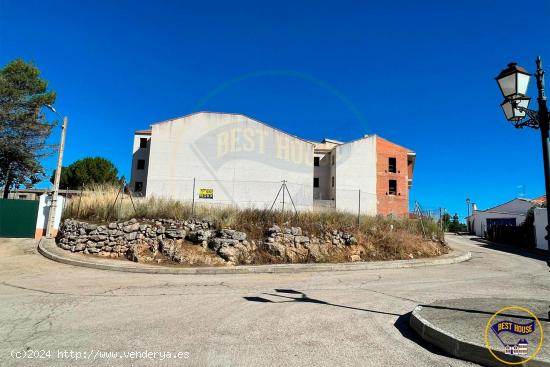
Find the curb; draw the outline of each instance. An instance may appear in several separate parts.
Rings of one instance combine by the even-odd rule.
[[[285,264],[263,265],[243,265],[228,267],[204,267],[182,268],[144,265],[131,262],[124,263],[112,260],[104,259],[83,260],[72,257],[72,253],[68,254],[66,250],[61,249],[56,245],[54,240],[42,238],[38,244],[38,253],[51,260],[65,264],[104,270],[141,273],[162,274],[226,274],[291,273],[334,271],[346,271],[392,269],[421,267],[439,265],[448,265],[463,262],[471,259],[471,252],[463,252],[453,251],[449,254],[443,255],[434,259],[420,259],[387,261],[365,262],[332,264],[328,263],[306,264]]]
[[[417,306],[411,314],[409,322],[410,327],[425,341],[441,349],[454,357],[487,366],[501,367],[505,365],[493,357],[489,352],[486,346],[466,341],[453,334],[438,327],[431,323],[420,315],[423,306]],[[537,366],[550,367],[550,362],[536,358],[528,362],[528,366]],[[511,358],[500,351],[494,350],[492,351],[501,358]],[[524,366],[526,364],[520,363],[513,364]],[[518,358],[519,363],[522,360]]]

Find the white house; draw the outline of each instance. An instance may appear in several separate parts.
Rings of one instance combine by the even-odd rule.
[[[505,225],[518,226],[524,222],[528,211],[535,205],[532,201],[521,198],[517,198],[510,201],[486,210],[477,210],[477,209],[474,203],[473,206],[472,215],[467,218],[471,231],[477,236],[482,237],[486,237],[488,229],[495,225]]]
[[[467,219],[471,231],[477,236],[482,237],[486,237],[488,231],[492,226],[499,225],[519,226],[525,221],[527,213],[537,203],[532,200],[521,198],[517,198],[507,202],[486,210],[477,210],[475,204],[472,204],[473,209],[472,214]]]
[[[298,210],[308,210],[319,206],[362,214],[387,214],[406,215],[408,211],[408,193],[411,185],[416,153],[374,135],[369,135],[348,143],[327,139],[320,142],[308,141],[279,130],[259,121],[240,114],[199,112],[186,116],[152,124],[150,130],[138,130],[134,135],[131,188],[137,195],[164,197],[197,202],[260,208],[269,208],[274,202],[277,208],[281,208],[284,192],[286,208],[291,208],[293,203]],[[281,190],[283,180],[286,185],[286,190]]]

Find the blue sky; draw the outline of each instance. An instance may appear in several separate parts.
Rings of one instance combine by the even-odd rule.
[[[129,178],[133,132],[155,122],[201,110],[243,113],[301,137],[318,140],[324,137],[347,140],[374,133],[418,152],[411,202],[418,201],[425,209],[442,207],[465,216],[467,196],[484,209],[519,195],[534,197],[544,193],[540,135],[538,131],[516,130],[505,121],[499,106],[502,98],[493,77],[512,60],[534,72],[534,58],[541,54],[550,73],[550,2],[544,0],[409,1],[268,2],[246,1],[27,1],[23,2],[0,0],[0,66],[17,57],[35,62],[58,95],[57,110],[70,117],[64,165],[86,156],[103,156],[113,161],[124,175]],[[43,162],[50,173],[56,164],[53,158]],[[534,79],[530,85],[530,95],[536,97]],[[54,143],[59,137],[58,130],[51,139]]]

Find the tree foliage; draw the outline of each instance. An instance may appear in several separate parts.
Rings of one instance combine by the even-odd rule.
[[[535,205],[530,208],[526,214],[525,221],[521,224],[522,232],[523,230],[524,243],[528,246],[532,247],[536,244],[535,221],[535,208],[545,208],[548,202],[544,202],[541,204]]]
[[[62,167],[61,173],[60,186],[61,189],[80,189],[93,184],[116,184],[120,183],[120,179],[118,177],[118,170],[112,162],[102,157],[89,157],[76,161],[67,167]],[[55,175],[55,170],[50,180],[53,183]]]
[[[0,70],[0,183],[3,189],[3,197],[7,197],[8,192],[11,188],[23,186],[29,187],[40,181],[44,176],[44,169],[40,163],[40,159],[52,153],[52,147],[46,146],[46,139],[50,135],[52,126],[41,111],[42,106],[55,103],[56,93],[48,89],[48,82],[40,77],[40,72],[35,66],[20,59],[15,59]]]
[[[462,232],[467,231],[467,227],[465,223],[460,223],[459,217],[457,213],[455,213],[452,217],[452,219],[449,224],[448,227],[448,231],[451,232]]]
[[[446,231],[447,231],[451,223],[451,217],[449,213],[445,212],[442,216],[441,220],[443,225],[443,230]]]

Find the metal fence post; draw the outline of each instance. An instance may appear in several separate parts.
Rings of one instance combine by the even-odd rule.
[[[442,240],[445,241],[445,227],[443,227],[442,236]],[[443,208],[443,215],[446,216],[447,212],[446,208]]]
[[[121,199],[118,212],[117,219],[117,220],[120,219],[122,211],[123,211],[123,207],[124,193],[124,180],[121,185]]]
[[[359,188],[358,193],[358,208],[357,223],[358,227],[360,225],[360,221],[361,205],[361,191]]]
[[[285,202],[285,192],[286,184],[286,180],[283,180],[283,184],[282,188],[283,186],[282,201],[282,205],[283,217],[284,219]]]
[[[76,217],[79,218],[80,208],[81,201],[83,193],[83,188],[81,188],[81,193],[80,191],[79,199],[77,207],[77,213]]]
[[[444,241],[445,236],[446,226],[445,220],[446,216],[446,209],[442,208],[439,208],[439,212],[441,228],[441,237]]]
[[[195,198],[194,194],[195,192],[195,188],[196,180],[197,179],[193,178],[193,182],[192,195],[192,217],[194,214]]]

